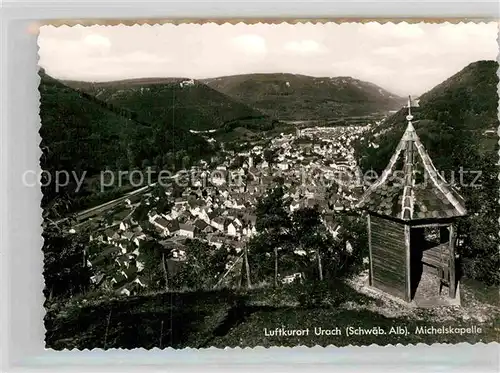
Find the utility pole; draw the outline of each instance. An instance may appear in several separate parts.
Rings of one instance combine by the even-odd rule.
[[[250,288],[251,286],[250,273],[250,269],[248,259],[248,247],[246,244],[245,247],[244,251],[245,259],[246,274],[247,280],[247,287]]]
[[[320,281],[324,280],[323,279],[323,276],[322,265],[320,251],[319,246],[316,251],[317,255],[318,266],[319,276]]]
[[[165,262],[165,253],[162,253],[162,269],[164,277],[165,283],[165,291],[167,291],[169,290],[168,275],[168,271]]]
[[[275,287],[277,287],[278,281],[278,248],[276,247],[274,248],[275,264],[275,279],[274,283]]]

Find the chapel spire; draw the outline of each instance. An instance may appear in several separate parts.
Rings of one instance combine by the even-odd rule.
[[[407,120],[410,124],[413,117],[411,114],[411,97],[409,94],[408,99],[408,115],[406,117]]]
[[[466,215],[465,202],[458,192],[451,184],[447,183],[443,176],[438,172],[420,140],[412,124],[413,116],[411,112],[411,98],[409,95],[408,102],[407,127],[390,160],[380,177],[368,188],[358,203],[358,207],[383,216],[387,216],[405,221],[427,219],[451,218]]]

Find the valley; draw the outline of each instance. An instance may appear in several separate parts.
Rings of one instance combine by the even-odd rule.
[[[468,280],[494,287],[500,280],[496,254],[498,205],[491,196],[498,192],[497,143],[489,131],[496,127],[496,62],[481,61],[468,66],[420,98],[419,107],[411,107],[416,131],[438,170],[482,170],[483,176],[481,188],[461,188],[470,213],[459,225],[465,312],[410,310],[390,298],[366,292],[355,280],[367,274],[369,257],[365,219],[355,206],[368,187],[363,176],[368,172],[382,174],[407,126],[407,110],[402,99],[372,84],[349,78],[315,78],[291,74],[244,75],[198,80],[180,78],[131,80],[104,83],[60,82],[42,75],[42,146],[48,148],[41,167],[54,171],[62,167],[91,168],[94,179],[103,170],[153,171],[153,182],[117,189],[110,184],[104,192],[95,185],[85,191],[86,197],[107,193],[68,214],[56,227],[46,220],[46,266],[57,275],[46,279],[48,345],[54,347],[95,345],[105,348],[127,346],[131,340],[145,347],[239,346],[252,331],[273,327],[273,320],[279,319],[299,328],[299,320],[308,319],[307,327],[327,327],[332,321],[346,327],[359,320],[368,325],[437,325],[444,320],[466,327],[472,318],[487,331],[473,341],[491,342],[498,330],[498,303],[481,301]],[[46,190],[44,208],[65,200],[71,190],[58,195]],[[269,345],[265,338],[255,333],[245,346]],[[432,342],[455,342],[454,337],[438,336]],[[333,342],[325,336],[313,343],[327,345]],[[282,340],[282,345],[296,345],[299,339]],[[353,339],[339,339],[336,345],[349,345]],[[409,341],[416,343],[429,340],[415,335]],[[73,193],[72,203],[82,197]]]

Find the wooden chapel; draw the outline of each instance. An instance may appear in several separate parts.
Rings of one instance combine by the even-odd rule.
[[[443,285],[448,287],[448,296],[455,299],[457,283],[455,242],[456,243],[456,220],[466,215],[465,203],[462,197],[437,171],[412,125],[411,98],[408,104],[407,127],[383,174],[368,188],[358,203],[358,207],[367,212],[369,251],[369,282],[371,286],[409,302],[413,299],[423,271],[433,273],[438,276],[440,285],[436,292],[440,293]]]

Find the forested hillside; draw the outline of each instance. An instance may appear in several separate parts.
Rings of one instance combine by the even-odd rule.
[[[91,95],[73,89],[52,78],[41,71],[40,94],[40,112],[42,124],[40,131],[42,152],[41,163],[42,169],[54,173],[59,170],[73,171],[80,175],[85,171],[88,178],[96,175],[101,171],[108,169],[117,170],[129,170],[153,165],[174,167],[176,163],[180,164],[187,159],[191,161],[210,154],[214,149],[199,135],[190,133],[187,129],[159,121],[147,121],[129,108],[106,103]],[[61,194],[72,194],[75,186],[71,184],[56,193],[53,184],[44,190],[44,204],[48,203]],[[78,198],[86,195],[85,191],[80,191]]]
[[[138,79],[101,83],[65,82],[70,86],[88,93],[103,101],[117,106],[126,108],[136,113],[138,119],[154,123],[159,123],[188,130],[203,131],[217,129],[223,129],[226,124],[239,120],[245,120],[252,119],[256,129],[270,129],[271,120],[260,111],[236,101],[198,81],[194,80],[179,78],[157,79],[152,78],[148,79]]]
[[[488,283],[500,283],[500,262],[498,248],[498,218],[500,211],[498,203],[499,194],[498,139],[496,132],[498,125],[497,108],[498,102],[497,89],[498,79],[497,74],[498,64],[493,61],[480,61],[471,64],[444,82],[422,96],[418,108],[411,108],[415,117],[413,123],[418,134],[437,168],[449,182],[460,183],[460,169],[466,172],[463,174],[464,186],[457,185],[465,199],[469,216],[460,222],[460,231],[465,240],[460,247],[463,261],[462,268],[466,275]],[[363,171],[372,169],[379,173],[385,168],[406,127],[406,107],[386,120],[383,124],[372,129],[371,134],[358,144],[357,151]],[[480,178],[475,180],[479,172]]]
[[[316,77],[294,74],[246,74],[208,79],[202,80],[209,86],[239,101],[256,108],[275,118],[282,120],[303,120],[330,119],[339,117],[365,115],[376,112],[397,109],[401,103],[401,98],[389,92],[374,84],[362,81],[349,77]]]

